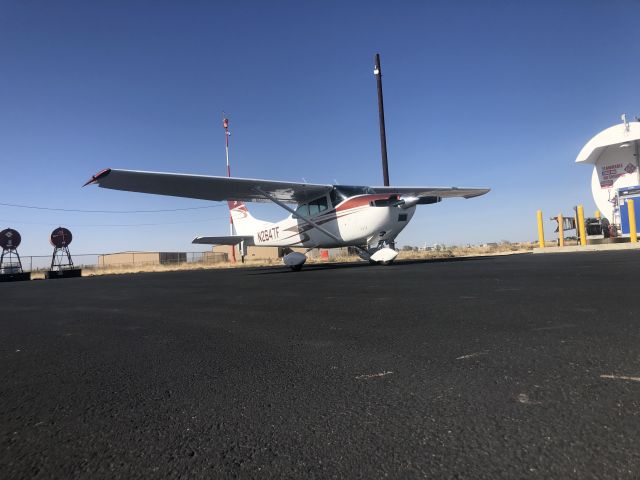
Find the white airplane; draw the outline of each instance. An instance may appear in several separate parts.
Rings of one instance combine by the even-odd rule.
[[[437,203],[443,198],[456,197],[472,198],[486,193],[491,189],[444,187],[378,187],[319,184],[225,177],[153,172],[105,169],[92,177],[85,185],[96,184],[103,188],[216,201],[227,201],[237,235],[198,237],[191,243],[218,245],[239,245],[245,255],[247,246],[303,247],[309,250],[314,248],[355,247],[362,258],[371,262],[387,265],[395,259],[398,253],[389,246],[413,217],[417,205]],[[250,214],[244,202],[272,202],[289,212],[289,217],[275,223],[258,220]],[[291,252],[283,257],[284,263],[295,271],[300,270],[307,259],[306,254]]]

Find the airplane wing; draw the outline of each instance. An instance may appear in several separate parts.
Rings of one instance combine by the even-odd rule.
[[[191,242],[194,244],[221,245],[236,245],[244,241],[249,247],[254,245],[253,237],[251,236],[229,235],[231,236],[198,237],[197,237]]]
[[[85,185],[94,184],[104,188],[135,192],[217,201],[229,200],[259,202],[270,202],[257,189],[268,193],[278,200],[285,203],[304,203],[319,197],[332,190],[333,185],[312,184],[291,182],[183,174],[109,169],[105,169],[92,177]]]
[[[384,186],[382,187],[368,187],[369,193],[380,194],[395,194],[407,196],[411,196],[420,198],[429,197],[436,197],[445,198],[456,197],[471,198],[483,195],[491,190],[487,188],[474,188],[452,187],[400,187]]]
[[[313,200],[331,191],[335,186],[326,184],[315,184],[255,179],[141,171],[106,169],[91,177],[84,185],[97,184],[99,187],[127,191],[217,201],[231,200],[257,202],[270,202],[260,191],[266,192],[280,202],[298,204]],[[389,187],[348,186],[336,185],[338,189],[344,189],[355,194],[394,194],[424,198],[438,198],[457,197],[472,198],[486,193],[491,189],[447,187]]]

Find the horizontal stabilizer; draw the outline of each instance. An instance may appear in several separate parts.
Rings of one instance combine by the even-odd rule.
[[[236,245],[244,241],[247,246],[253,246],[254,244],[253,237],[251,236],[229,235],[231,236],[219,236],[197,237],[191,242],[194,244],[223,245]]]

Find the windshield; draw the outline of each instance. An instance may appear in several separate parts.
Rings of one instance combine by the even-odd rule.
[[[345,186],[341,185],[334,187],[330,194],[331,200],[334,207],[341,202],[349,198],[354,196],[374,193],[370,187],[362,186]]]

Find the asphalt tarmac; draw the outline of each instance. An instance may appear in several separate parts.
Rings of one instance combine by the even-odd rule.
[[[299,273],[277,268],[139,274],[0,284],[0,478],[438,478],[640,478],[640,314],[638,290],[640,254],[624,252],[513,256],[401,263],[387,267],[362,265],[309,266]]]

